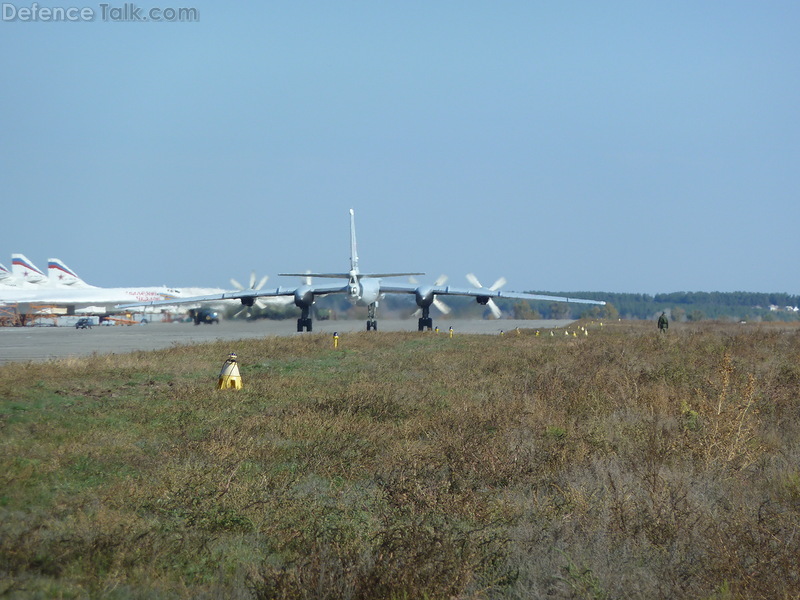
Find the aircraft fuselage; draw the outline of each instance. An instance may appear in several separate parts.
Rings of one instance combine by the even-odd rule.
[[[362,278],[351,277],[350,284],[350,299],[360,305],[368,305],[376,303],[380,295],[380,287],[381,283],[380,279],[360,277]]]

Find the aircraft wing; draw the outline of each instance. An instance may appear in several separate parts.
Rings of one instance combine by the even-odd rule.
[[[121,304],[115,307],[120,309],[154,306],[174,305],[178,304],[210,302],[225,300],[238,300],[245,304],[247,300],[268,297],[294,297],[297,293],[312,292],[315,296],[347,291],[347,286],[338,285],[320,285],[280,287],[273,289],[265,289],[257,290],[249,289],[213,294],[163,300]]]
[[[416,294],[418,290],[423,290],[427,293],[438,296],[451,295],[486,298],[500,298],[545,301],[551,301],[601,305],[606,305],[605,301],[532,294],[520,292],[511,292],[486,288],[462,288],[450,286],[421,286],[414,284],[391,283],[387,284],[381,282],[381,293],[401,293]]]

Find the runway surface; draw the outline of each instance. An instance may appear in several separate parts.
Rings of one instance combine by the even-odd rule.
[[[195,325],[191,323],[153,323],[129,326],[96,326],[91,329],[78,330],[73,327],[0,327],[0,364],[21,361],[40,361],[67,357],[161,349],[173,346],[222,340],[232,340],[276,336],[287,336],[361,332],[365,330],[365,320],[331,321],[315,321],[313,333],[297,333],[294,318],[281,321],[260,320],[256,321],[225,321],[212,325]],[[433,324],[446,333],[451,325],[456,333],[499,335],[501,330],[510,331],[516,328],[550,329],[564,327],[573,322],[569,320],[455,320],[438,319]],[[379,331],[417,331],[417,320],[387,320],[378,321]]]

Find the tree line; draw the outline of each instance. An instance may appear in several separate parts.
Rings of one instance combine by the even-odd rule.
[[[599,317],[612,318],[615,310],[618,318],[629,319],[650,319],[664,311],[675,321],[721,320],[752,321],[791,321],[800,320],[800,313],[790,309],[800,306],[800,296],[783,293],[726,292],[674,292],[653,295],[634,293],[592,292],[560,292],[534,291],[530,293],[576,297],[607,301],[607,307],[594,307],[588,308],[577,305],[571,305],[571,317]],[[543,317],[548,319],[546,307],[537,307],[540,311],[544,308]]]

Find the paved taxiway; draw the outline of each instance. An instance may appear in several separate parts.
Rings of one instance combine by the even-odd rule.
[[[85,330],[78,330],[73,327],[42,327],[0,328],[0,364],[18,361],[37,361],[95,354],[124,353],[142,350],[164,349],[175,345],[275,336],[310,335],[296,332],[296,321],[292,319],[280,321],[259,320],[251,322],[243,321],[223,321],[219,324],[195,326],[191,323],[153,323],[129,326],[98,326]],[[564,327],[573,321],[566,320],[452,320],[438,319],[433,322],[443,332],[447,332],[451,325],[456,333],[499,334],[501,330],[510,331],[518,327],[545,329]],[[348,320],[344,321],[315,321],[313,334],[324,334],[361,332],[365,330],[365,320]],[[395,320],[385,319],[378,322],[380,331],[416,331],[416,320]]]

